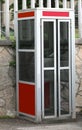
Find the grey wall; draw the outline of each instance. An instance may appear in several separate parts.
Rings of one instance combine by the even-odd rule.
[[[9,65],[11,62],[12,60],[13,62],[14,53],[15,53],[10,44],[8,45],[7,45],[3,44],[5,45],[0,45],[0,116],[15,116],[16,112],[15,109],[16,111],[16,90],[15,77],[16,79],[15,73],[15,69],[14,67]]]

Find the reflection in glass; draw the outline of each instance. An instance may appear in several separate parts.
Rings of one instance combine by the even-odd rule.
[[[18,21],[18,31],[19,37],[18,35],[19,40],[18,38],[19,42],[19,49],[34,49],[34,19],[30,19],[28,20],[24,20]]]
[[[52,22],[44,22],[44,28],[43,26],[44,30],[43,34],[44,36],[44,67],[53,67],[54,65],[54,31],[53,33],[54,29],[54,23]]]
[[[50,70],[46,70],[48,71],[44,71],[44,115],[47,116],[54,115],[54,71]]]
[[[69,70],[61,70],[60,73],[60,97],[61,95],[60,100],[61,98],[60,103],[60,108],[62,116],[64,114],[69,114]]]
[[[69,23],[67,22],[60,22],[60,66],[62,67],[70,65],[69,64]]]
[[[34,73],[35,75],[34,68],[35,65],[34,60],[34,53],[32,52],[19,52],[19,80],[30,82],[34,82],[35,80],[35,78]]]

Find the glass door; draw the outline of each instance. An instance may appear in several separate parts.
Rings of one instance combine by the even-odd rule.
[[[52,118],[56,117],[59,118],[64,116],[70,116],[71,114],[71,64],[70,60],[71,62],[70,54],[71,56],[70,41],[70,20],[56,20],[42,19],[42,57],[42,117],[45,118]]]
[[[49,117],[56,117],[56,35],[55,37],[56,31],[56,21],[54,20],[42,20],[42,116],[47,118],[47,117],[51,116]]]
[[[59,117],[62,116],[67,116],[71,115],[71,64],[70,66],[71,62],[70,64],[71,58],[70,59],[71,54],[70,41],[71,40],[70,37],[70,20],[58,20],[58,76],[59,74],[58,79],[58,89],[59,95],[58,93],[59,99],[59,106],[58,104],[59,108],[58,107],[59,111]]]

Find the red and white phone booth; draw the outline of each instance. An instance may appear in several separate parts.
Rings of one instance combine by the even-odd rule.
[[[17,45],[16,49],[17,57],[17,111],[18,115],[26,117],[30,120],[37,122],[41,122],[43,120],[51,119],[51,118],[56,120],[61,119],[71,118],[75,118],[75,91],[74,93],[75,81],[74,77],[75,75],[75,65],[74,61],[75,49],[75,43],[74,38],[75,40],[74,29],[74,11],[71,9],[65,9],[43,8],[36,8],[34,9],[28,9],[24,11],[24,10],[17,12]]]

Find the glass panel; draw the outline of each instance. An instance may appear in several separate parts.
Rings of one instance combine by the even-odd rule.
[[[60,65],[61,67],[66,66],[70,65],[69,64],[69,23],[67,22],[60,22]]]
[[[19,38],[18,36],[19,40],[19,49],[34,49],[34,19],[30,19],[28,20],[24,20],[18,21],[18,30]]]
[[[60,108],[62,116],[64,114],[69,114],[69,70],[61,70],[60,73]]]
[[[30,82],[34,82],[35,80],[35,74],[34,69],[35,71],[34,67],[35,65],[34,58],[34,53],[32,52],[20,52],[19,55],[19,80]]]
[[[54,65],[54,31],[53,33],[54,29],[54,23],[52,22],[44,22],[44,28],[43,26],[44,30],[43,34],[44,36],[44,67],[53,67]]]
[[[50,70],[46,70],[48,71],[44,71],[44,115],[47,116],[54,115],[54,71]]]

